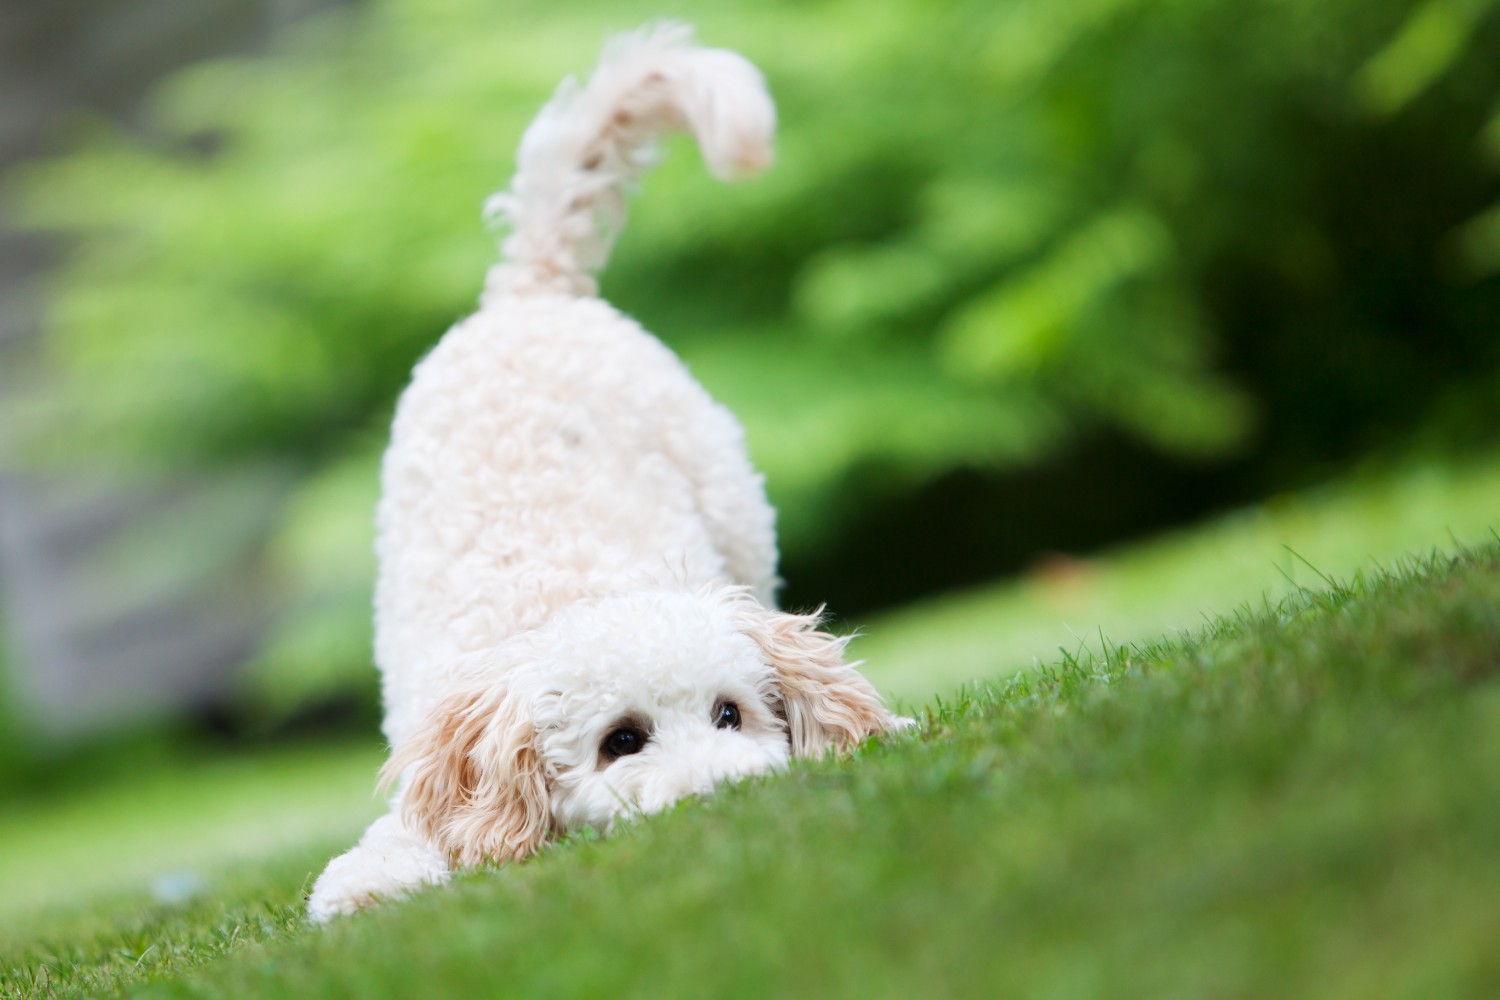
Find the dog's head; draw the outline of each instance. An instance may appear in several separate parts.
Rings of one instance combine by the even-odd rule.
[[[543,627],[512,638],[475,664],[473,685],[440,703],[413,735],[396,748],[383,774],[390,780],[403,779],[402,808],[408,822],[460,865],[519,859],[532,852],[553,832],[608,826],[621,815],[652,812],[725,781],[780,768],[791,758],[845,747],[897,724],[869,683],[842,658],[845,640],[818,630],[818,617],[767,610],[738,588],[696,594],[649,592],[577,605],[555,616]]]

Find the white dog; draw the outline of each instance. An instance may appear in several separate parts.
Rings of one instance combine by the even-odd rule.
[[[722,781],[774,770],[794,756],[817,755],[903,724],[843,656],[844,640],[818,630],[818,617],[775,611],[775,518],[745,451],[742,430],[660,342],[596,297],[594,280],[623,218],[625,190],[650,162],[656,139],[671,130],[691,130],[716,177],[747,174],[769,163],[775,111],[757,69],[735,53],[694,47],[684,26],[666,25],[611,40],[586,85],[566,80],[524,135],[512,188],[489,205],[510,228],[476,314],[454,326],[418,367],[400,402],[383,465],[377,540],[376,657],[383,674],[386,736],[394,749],[382,776],[398,786],[389,811],[319,876],[308,904],[318,922],[447,877],[454,868],[522,859],[553,835],[661,808]]]

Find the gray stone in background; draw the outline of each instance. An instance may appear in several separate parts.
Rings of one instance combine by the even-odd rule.
[[[0,567],[18,668],[10,682],[27,722],[47,736],[74,737],[139,720],[215,706],[224,699],[235,668],[253,649],[267,603],[247,569],[286,481],[273,475],[202,478],[173,486],[157,482],[130,486],[71,477],[52,482],[15,478],[0,480],[5,503],[0,505]]]
[[[88,469],[44,481],[0,472],[0,640],[8,639],[14,668],[7,696],[25,726],[58,737],[75,737],[139,720],[219,704],[228,694],[234,668],[253,647],[268,602],[245,569],[286,481],[275,469],[184,482],[129,484]],[[331,0],[0,0],[0,174],[55,147],[69,115],[85,109],[136,129],[143,98],[153,84],[177,67],[207,56],[261,49],[281,25]],[[40,315],[34,282],[59,251],[0,220],[0,396],[17,375],[16,359],[37,337]]]

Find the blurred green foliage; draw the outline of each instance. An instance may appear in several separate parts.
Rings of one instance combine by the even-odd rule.
[[[9,637],[5,633],[4,625],[0,622],[0,788],[4,788],[15,773],[21,769],[25,752],[18,723],[19,716],[12,692],[4,681],[13,676],[14,669]]]
[[[181,74],[160,91],[146,137],[79,122],[71,153],[33,169],[15,194],[29,223],[67,236],[70,256],[52,281],[50,324],[34,392],[10,418],[48,456],[72,461],[101,449],[160,466],[275,462],[298,476],[265,558],[283,612],[256,669],[262,688],[302,698],[368,677],[369,518],[383,427],[413,361],[472,304],[495,247],[477,221],[480,201],[504,182],[522,128],[564,72],[587,69],[603,36],[664,13],[696,22],[705,42],[738,48],[764,69],[781,108],[780,161],[765,178],[729,191],[714,184],[680,143],[646,188],[604,281],[604,294],[665,338],[746,424],[793,554],[832,550],[841,541],[850,481],[879,481],[858,502],[890,511],[953,469],[1009,470],[1065,460],[1074,444],[1106,433],[1179,463],[1234,467],[1250,489],[1269,489],[1424,431],[1440,443],[1487,437],[1500,409],[1500,32],[1494,0],[1287,0],[1273,5],[1194,0],[1145,5],[1119,0],[832,0],[820,3],[493,3],[486,0],[375,0],[294,26],[268,58],[220,60]],[[1106,504],[1115,481],[1090,482]]]

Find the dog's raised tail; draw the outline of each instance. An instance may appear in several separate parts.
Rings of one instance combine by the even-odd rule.
[[[509,230],[501,245],[501,259],[487,277],[485,296],[557,293],[588,296],[596,291],[594,275],[602,268],[624,221],[626,196],[638,178],[654,163],[658,139],[682,129],[694,133],[710,171],[721,180],[752,174],[771,162],[775,110],[759,70],[735,52],[696,46],[688,26],[666,22],[612,38],[604,47],[598,66],[584,85],[568,77],[525,132],[520,145],[516,175],[509,189],[490,198],[485,211]]]

